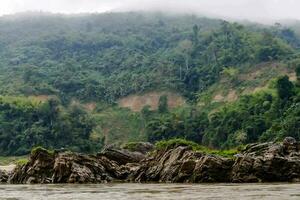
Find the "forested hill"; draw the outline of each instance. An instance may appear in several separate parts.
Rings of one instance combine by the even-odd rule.
[[[296,38],[292,31],[284,28],[260,29],[253,27],[244,27],[238,24],[233,24],[219,20],[200,18],[193,16],[166,16],[158,14],[118,13],[80,16],[70,16],[30,13],[0,18],[0,66],[1,73],[0,80],[0,94],[11,95],[21,94],[28,95],[56,95],[67,101],[74,97],[83,101],[92,100],[114,102],[119,98],[134,93],[138,93],[149,90],[166,88],[178,91],[190,98],[194,98],[194,94],[202,91],[217,80],[220,73],[225,67],[240,67],[244,64],[255,63],[286,58],[294,52],[288,42],[292,42],[294,46]]]
[[[162,87],[173,89],[181,89],[188,88],[188,76],[192,76],[192,68],[196,64],[191,62],[185,65],[185,60],[199,41],[194,38],[199,37],[198,32],[209,37],[208,31],[220,28],[220,21],[194,17],[170,17],[150,14],[125,13],[121,14],[109,14],[78,16],[67,16],[40,14],[26,14],[0,18],[1,70],[1,80],[1,94],[23,94],[27,95],[54,94],[66,98],[76,97],[82,100],[103,100],[109,102],[113,102],[118,98],[129,94]],[[196,78],[190,77],[191,81],[198,81],[199,75],[195,74]],[[196,27],[193,33],[193,25],[198,25],[199,31]],[[203,80],[206,84],[210,82],[210,80]]]
[[[291,134],[283,129],[288,126],[296,138],[300,139],[298,123],[299,89],[296,80],[299,75],[295,70],[300,62],[299,48],[300,42],[298,35],[292,29],[283,25],[265,26],[253,24],[246,25],[219,20],[190,16],[165,15],[156,13],[115,13],[76,15],[58,15],[43,13],[24,13],[0,18],[0,154],[15,154],[20,155],[28,153],[32,147],[40,145],[50,148],[65,148],[78,151],[91,152],[97,151],[104,144],[116,143],[123,144],[129,141],[148,140],[152,142],[173,138],[183,138],[215,148],[229,148],[257,141],[278,140]],[[146,104],[138,105],[139,109],[133,111],[118,107],[117,102],[124,97],[129,98],[121,101],[125,104],[137,97],[129,95],[142,95],[140,102],[149,96],[150,91],[151,97],[160,96],[156,110],[150,109]],[[171,93],[171,97],[178,98],[181,106],[175,109],[168,104],[168,97],[163,92]],[[252,94],[253,90],[259,88],[263,89],[260,94]],[[285,74],[295,79],[291,83],[288,77],[278,77]],[[219,101],[223,98],[231,101]],[[288,94],[280,93],[286,90]]]

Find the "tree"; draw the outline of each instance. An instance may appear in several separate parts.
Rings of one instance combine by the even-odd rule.
[[[168,97],[167,95],[163,95],[161,96],[160,96],[158,104],[158,112],[161,113],[167,113],[168,111]]]
[[[189,40],[184,40],[180,42],[178,46],[178,51],[180,55],[184,58],[185,68],[187,73],[189,70],[189,65],[190,65],[189,63],[191,55],[193,48],[193,43]],[[182,68],[180,65],[180,80],[182,80]]]
[[[199,35],[199,32],[200,30],[198,25],[194,25],[193,28],[193,44],[195,48],[198,46],[199,42],[199,37],[198,39]]]
[[[283,100],[288,100],[294,93],[294,87],[293,83],[289,81],[289,77],[285,75],[286,76],[279,77],[276,82],[276,87],[279,98]]]
[[[296,67],[296,71],[295,69],[296,73],[297,81],[297,86],[300,86],[300,65],[299,63]]]

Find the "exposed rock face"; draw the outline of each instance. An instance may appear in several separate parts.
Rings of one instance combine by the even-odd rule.
[[[83,155],[81,154],[64,152],[62,153],[50,153],[44,150],[39,150],[32,154],[28,163],[22,166],[17,167],[13,172],[9,179],[9,183],[15,184],[20,183],[24,184],[27,183],[100,183],[107,182],[115,180],[124,180],[128,175],[130,167],[123,166],[122,168],[114,161],[102,156]]]
[[[233,166],[232,173],[232,182],[261,182],[284,181],[300,181],[300,159],[299,144],[292,138],[286,138],[282,144],[269,143],[254,145],[250,145],[236,160]]]
[[[179,147],[158,152],[151,156],[141,162],[141,166],[136,172],[134,181],[141,182],[153,181],[164,182],[191,182],[195,183],[206,182],[259,182],[300,181],[300,146],[294,138],[286,138],[282,144],[270,143],[254,144],[248,145],[246,149],[234,158],[223,158],[219,156],[207,155],[191,151],[188,147]]]
[[[8,172],[0,170],[0,183],[7,183],[9,175]]]
[[[23,183],[23,184],[28,183],[51,183],[51,176],[53,172],[53,168],[54,162],[55,159],[54,154],[50,154],[48,151],[41,149],[40,150],[33,152],[30,157],[29,162],[26,164],[21,166],[17,166],[12,173],[12,174],[9,179],[9,182],[14,184]]]
[[[108,182],[116,179],[121,180],[126,177],[126,170],[122,170],[118,164],[104,157],[89,156],[85,155],[70,153],[64,153],[62,154],[58,154],[56,157],[53,169],[53,174],[51,179],[53,183],[99,183]]]
[[[6,182],[8,178],[10,183],[100,183],[114,181],[153,182],[188,182],[192,183],[213,182],[260,182],[283,181],[300,181],[300,145],[292,138],[286,138],[282,144],[271,143],[253,144],[247,146],[244,151],[232,158],[226,158],[214,155],[209,155],[199,152],[194,152],[190,147],[184,146],[179,146],[162,150],[156,150],[146,155],[141,152],[131,152],[127,150],[108,148],[96,156],[65,152],[55,153],[51,153],[42,149],[36,151],[32,154],[28,163],[22,166],[17,167],[11,175],[0,172],[0,182]]]
[[[182,147],[180,146],[174,149],[168,149],[164,151],[159,152],[151,157],[143,161],[139,170],[136,172],[134,181],[139,182],[151,182],[155,181],[162,182],[194,182],[198,183],[203,182],[230,182],[230,177],[231,167],[233,163],[233,160],[210,155],[206,155],[198,152],[193,152],[190,147]]]
[[[141,161],[141,160],[145,158],[145,155],[139,152],[132,152],[127,150],[121,149],[111,148],[107,148],[102,151],[104,152],[99,153],[98,156],[104,156],[111,160],[116,162],[121,165],[124,165],[128,163],[137,163]]]

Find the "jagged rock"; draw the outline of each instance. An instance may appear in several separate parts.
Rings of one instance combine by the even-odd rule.
[[[0,182],[6,182],[8,177],[8,183],[101,183],[115,181],[150,182],[191,182],[195,183],[210,182],[263,182],[286,181],[300,181],[300,159],[299,144],[292,138],[286,138],[282,144],[272,143],[252,144],[247,146],[244,150],[234,157],[228,158],[193,151],[191,147],[185,146],[180,146],[170,147],[163,150],[156,150],[146,155],[135,152],[113,148],[108,148],[96,156],[65,152],[56,152],[52,153],[43,149],[39,149],[33,152],[28,163],[18,167],[13,171],[11,175],[0,171]]]
[[[20,166],[17,166],[12,173],[12,174],[9,179],[9,182],[15,184],[24,183],[22,184],[29,183],[51,183],[51,176],[53,172],[53,167],[55,159],[54,153],[51,153],[46,150],[42,149],[38,149],[32,153],[30,157],[29,162],[24,165]]]
[[[55,160],[54,167],[54,172],[52,178],[52,183],[98,183],[109,182],[115,179],[123,179],[123,175],[121,170],[119,166],[113,161],[109,160],[105,157],[98,157],[89,155],[85,155],[69,153],[58,154]]]
[[[282,144],[268,143],[252,145],[252,147],[248,149],[244,152],[236,159],[234,164],[232,168],[232,182],[261,182],[284,181],[296,181],[300,180],[300,153],[297,148],[298,144],[295,139],[291,138],[286,138]]]
[[[7,183],[8,181],[9,173],[5,171],[0,170],[0,183]]]
[[[283,140],[283,145],[285,149],[288,153],[294,152],[298,150],[298,144],[296,140],[295,139],[291,137],[288,137]]]
[[[138,143],[133,143],[135,144],[128,146],[126,146],[123,148],[132,152],[138,152],[144,154],[146,154],[151,151],[154,150],[154,145],[148,142],[136,142]]]
[[[194,153],[190,147],[184,147],[180,146],[174,149],[169,149],[158,153],[151,158],[142,162],[143,164],[137,172],[135,181],[140,182],[156,181],[161,182],[225,182],[230,180],[231,167],[234,160],[222,158],[217,156],[211,156],[195,152]]]
[[[17,167],[13,172],[8,181],[15,184],[20,183],[26,184],[35,183],[98,183],[109,182],[113,180],[124,180],[128,176],[129,172],[128,173],[129,168],[122,168],[115,162],[103,156],[81,155],[83,154],[65,152],[61,153],[51,153],[43,149],[39,149],[32,154],[30,158],[28,163],[22,166]]]
[[[198,160],[194,171],[191,175],[193,178],[192,182],[202,183],[203,182],[209,183],[210,182],[230,182],[231,178],[231,169],[234,162],[232,159],[220,158],[222,157],[216,156],[205,156]]]
[[[135,163],[139,162],[146,157],[145,156],[145,155],[139,152],[132,152],[124,149],[110,148],[105,148],[102,152],[97,155],[100,156],[104,156],[111,160],[115,161],[116,162],[121,165],[124,165],[128,163]]]

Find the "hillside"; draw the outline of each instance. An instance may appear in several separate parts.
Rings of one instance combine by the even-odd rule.
[[[122,144],[143,140],[154,142],[177,137],[186,139],[215,148],[231,148],[257,141],[279,140],[290,135],[300,140],[298,123],[299,117],[299,75],[297,71],[300,62],[299,45],[300,41],[293,29],[283,25],[265,26],[252,24],[244,25],[216,19],[201,18],[194,16],[168,16],[157,13],[113,13],[86,15],[56,15],[41,13],[25,13],[0,18],[0,107],[0,155],[22,155],[28,153],[32,147],[41,145],[51,149],[64,148],[82,152],[96,152],[105,144]],[[281,94],[283,88],[288,94]],[[282,75],[287,75],[291,81]]]
[[[133,111],[137,112],[142,110],[145,106],[150,106],[151,111],[152,110],[157,110],[159,105],[159,101],[160,97],[166,95],[168,99],[168,107],[172,109],[172,108],[176,108],[184,105],[185,103],[185,99],[181,96],[180,95],[173,92],[165,92],[161,91],[163,92],[150,92],[143,94],[136,95],[136,94],[125,97],[118,100],[118,105],[121,107],[129,108]]]

